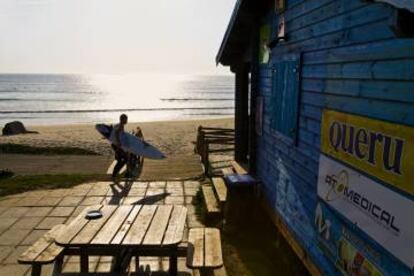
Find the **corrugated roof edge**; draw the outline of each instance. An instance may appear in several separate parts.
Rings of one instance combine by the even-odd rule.
[[[236,3],[235,7],[233,10],[233,12],[228,26],[223,39],[217,55],[216,58],[216,64],[217,66],[220,62],[224,51],[228,41],[229,37],[231,34],[241,6],[244,0],[238,0]]]
[[[375,0],[373,1],[386,3],[398,8],[402,9],[406,9],[410,11],[410,12],[414,12],[414,1],[412,0]]]

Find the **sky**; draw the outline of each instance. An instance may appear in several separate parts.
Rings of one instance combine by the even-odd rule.
[[[97,74],[124,74],[141,72],[164,73],[229,73],[229,68],[216,68],[215,58],[228,23],[236,0],[59,0],[0,0],[0,73],[74,73]]]

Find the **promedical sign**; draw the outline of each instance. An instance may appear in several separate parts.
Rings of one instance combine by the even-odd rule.
[[[321,148],[322,152],[344,162],[357,169],[384,181],[389,184],[410,194],[414,195],[414,128],[397,124],[386,122],[329,110],[325,110],[323,114],[321,140]]]
[[[391,190],[350,168],[322,154],[320,158],[318,184],[318,196],[334,209],[348,219],[404,263],[410,267],[414,267],[414,222],[413,218],[414,202],[407,198]]]

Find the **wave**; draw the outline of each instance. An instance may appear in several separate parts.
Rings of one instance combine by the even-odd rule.
[[[235,107],[197,107],[177,108],[171,107],[173,108],[131,108],[109,109],[89,109],[81,110],[83,109],[71,110],[27,110],[21,111],[23,110],[7,111],[0,111],[0,114],[18,114],[41,113],[95,113],[118,112],[122,112],[145,111],[164,111],[197,110],[231,110]]]
[[[0,97],[0,102],[3,101],[21,101],[25,99],[11,98],[5,98],[1,99]]]
[[[195,115],[200,116],[198,115],[207,116],[232,116],[234,115],[234,111],[233,113],[219,112],[208,112],[204,113],[190,113],[187,115]]]
[[[30,94],[30,93],[49,94],[93,94],[102,94],[102,92],[94,91],[47,91],[29,90],[14,90],[7,89],[3,90],[0,90],[0,93],[11,93],[22,94],[26,93]]]
[[[234,101],[234,99],[232,98],[162,98],[159,100],[164,101]]]
[[[33,99],[15,98],[0,98],[0,102],[7,101],[16,101],[33,102],[80,102],[80,100],[76,99]]]

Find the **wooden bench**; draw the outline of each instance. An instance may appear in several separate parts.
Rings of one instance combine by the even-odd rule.
[[[224,168],[221,170],[223,175],[226,176],[224,175],[238,174],[243,175],[248,174],[248,171],[241,166],[238,162],[234,161],[231,161],[230,164],[232,166],[225,168]]]
[[[229,175],[234,174],[234,172],[232,168],[230,167],[226,168],[224,168],[221,170],[223,175],[226,176],[224,175]]]
[[[199,274],[204,275],[226,275],[223,265],[221,242],[220,233],[219,229],[213,228],[194,228],[189,230],[188,242],[187,259],[187,267],[195,270],[194,276],[195,275]]]
[[[218,214],[221,212],[220,208],[219,203],[216,198],[213,188],[213,186],[207,185],[202,185],[201,187],[205,203],[208,214]]]
[[[221,205],[222,205],[226,202],[227,198],[227,188],[223,178],[219,177],[213,177],[211,180],[213,184],[217,197]]]
[[[62,224],[55,226],[48,232],[30,247],[17,259],[20,264],[28,264],[32,265],[32,270],[31,275],[36,276],[41,275],[41,271],[42,265],[49,264],[55,262],[54,268],[53,275],[59,275],[61,271],[63,262],[63,254],[64,248],[55,244],[55,238],[64,230],[66,226]]]
[[[248,174],[248,173],[239,163],[235,161],[231,161],[231,166],[232,164],[233,169],[236,173],[237,174]]]

